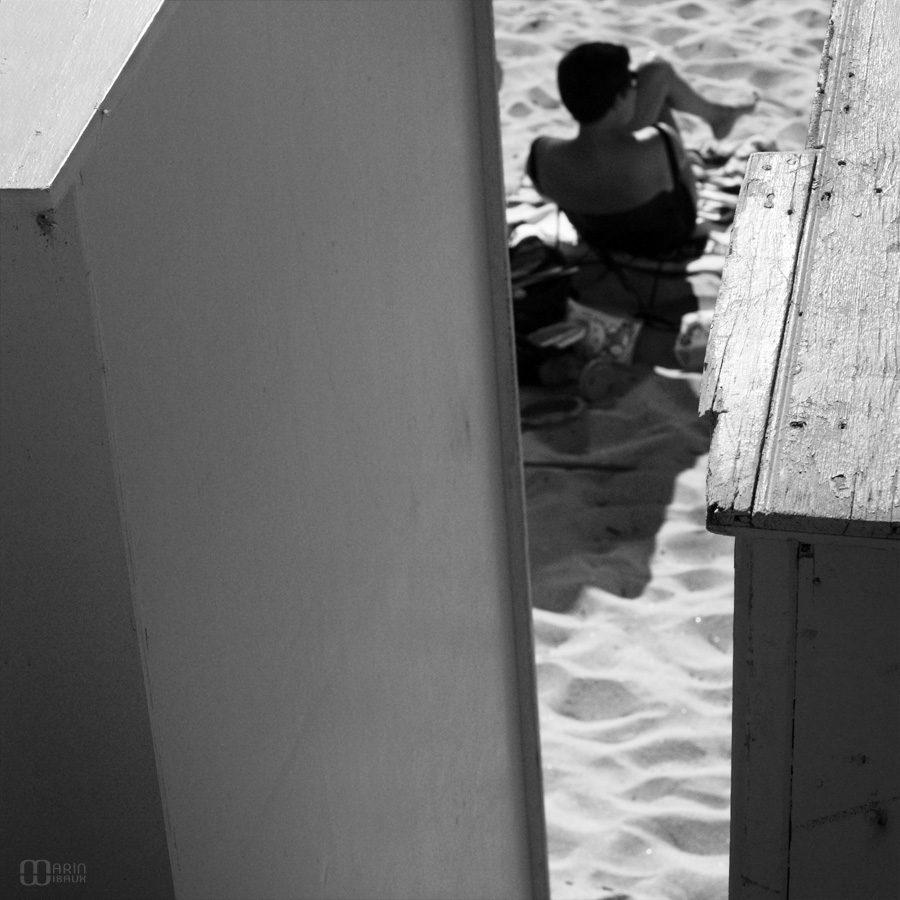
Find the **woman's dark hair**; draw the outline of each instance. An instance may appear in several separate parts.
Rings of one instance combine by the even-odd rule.
[[[623,46],[605,43],[595,42],[578,45],[568,52],[559,63],[557,78],[561,100],[572,115],[579,123],[586,124],[599,120],[612,106],[617,96],[627,88],[631,79],[629,50]]]

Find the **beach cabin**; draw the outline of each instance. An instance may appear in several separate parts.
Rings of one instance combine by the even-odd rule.
[[[700,408],[715,420],[708,479],[708,526],[736,538],[733,755],[730,899],[735,900],[891,900],[900,896],[900,174],[900,72],[896,52],[900,7],[894,0],[835,0],[806,151],[753,156],[743,186],[706,361]]]
[[[133,898],[540,898],[548,895],[490,0],[423,2],[173,2],[158,0],[4,0],[1,6],[0,204],[2,208],[2,774],[2,897],[24,897]]]

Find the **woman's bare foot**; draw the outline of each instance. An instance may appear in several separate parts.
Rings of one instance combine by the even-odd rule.
[[[751,113],[755,109],[758,97],[754,96],[753,102],[737,106],[731,106],[720,104],[715,104],[709,115],[706,117],[716,140],[720,140],[726,137],[731,131],[738,119],[744,115]]]

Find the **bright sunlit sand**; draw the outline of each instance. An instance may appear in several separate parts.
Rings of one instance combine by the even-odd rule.
[[[610,397],[591,407],[582,421],[550,431],[527,430],[523,436],[552,897],[633,900],[724,900],[727,894],[733,593],[732,541],[705,531],[706,428],[697,418],[698,375],[654,370],[623,372]],[[664,55],[709,98],[737,103],[758,94],[756,110],[739,120],[727,142],[732,146],[756,136],[784,151],[804,147],[830,2],[816,0],[495,0],[497,51],[504,73],[500,99],[506,187],[510,196],[519,190],[530,142],[541,133],[569,137],[575,130],[556,93],[555,68],[564,51],[579,43],[598,39],[628,45],[636,62],[652,52]],[[697,118],[678,116],[687,147],[700,148],[713,137],[708,126]]]

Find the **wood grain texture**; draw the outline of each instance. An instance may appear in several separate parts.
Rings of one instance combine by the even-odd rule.
[[[734,900],[772,900],[787,897],[790,823],[792,717],[793,713],[797,570],[797,544],[793,541],[763,541],[740,535],[735,544],[734,698],[732,744],[732,784],[730,882],[729,896]]]
[[[897,825],[900,814],[900,665],[900,606],[897,602],[897,586],[900,582],[900,549],[874,549],[845,542],[840,545],[813,545],[799,561],[798,605],[791,808],[790,879],[792,900],[835,900],[900,897],[900,844]]]
[[[700,413],[712,413],[716,423],[712,443],[707,491],[712,523],[721,527],[748,521],[752,510],[760,455],[776,377],[776,368],[791,296],[805,210],[816,161],[815,151],[799,153],[764,153],[751,157],[739,200],[731,247],[726,263],[709,342],[700,398]]]
[[[900,5],[890,0],[838,0],[835,5],[810,132],[811,153],[819,153],[803,222],[786,229],[773,213],[779,208],[777,191],[769,206],[753,201],[761,162],[754,159],[748,173],[710,344],[700,410],[717,416],[708,481],[709,527],[720,530],[748,527],[788,533],[813,533],[900,540],[900,291],[900,130],[900,70],[893,50],[900,23]]]
[[[861,536],[900,537],[900,358],[897,337],[900,332],[900,141],[900,70],[895,51],[900,22],[900,6],[892,0],[842,0],[835,6],[831,62],[818,131],[824,150],[809,212],[809,240],[798,283],[792,335],[785,345],[779,369],[779,385],[768,429],[754,511],[754,524],[772,528],[791,527]]]
[[[0,6],[0,34],[3,38],[0,107],[0,189],[45,190],[50,187],[91,122],[104,116],[101,106],[165,0],[72,0],[64,3],[41,0],[5,0]]]
[[[895,589],[900,580],[900,551],[868,541],[834,540],[808,544],[790,540],[761,540],[747,529],[736,540],[730,897],[734,900],[844,900],[851,897],[878,900],[900,896],[900,855],[897,851],[897,815],[900,810],[900,705],[896,702],[900,689],[900,614]]]

